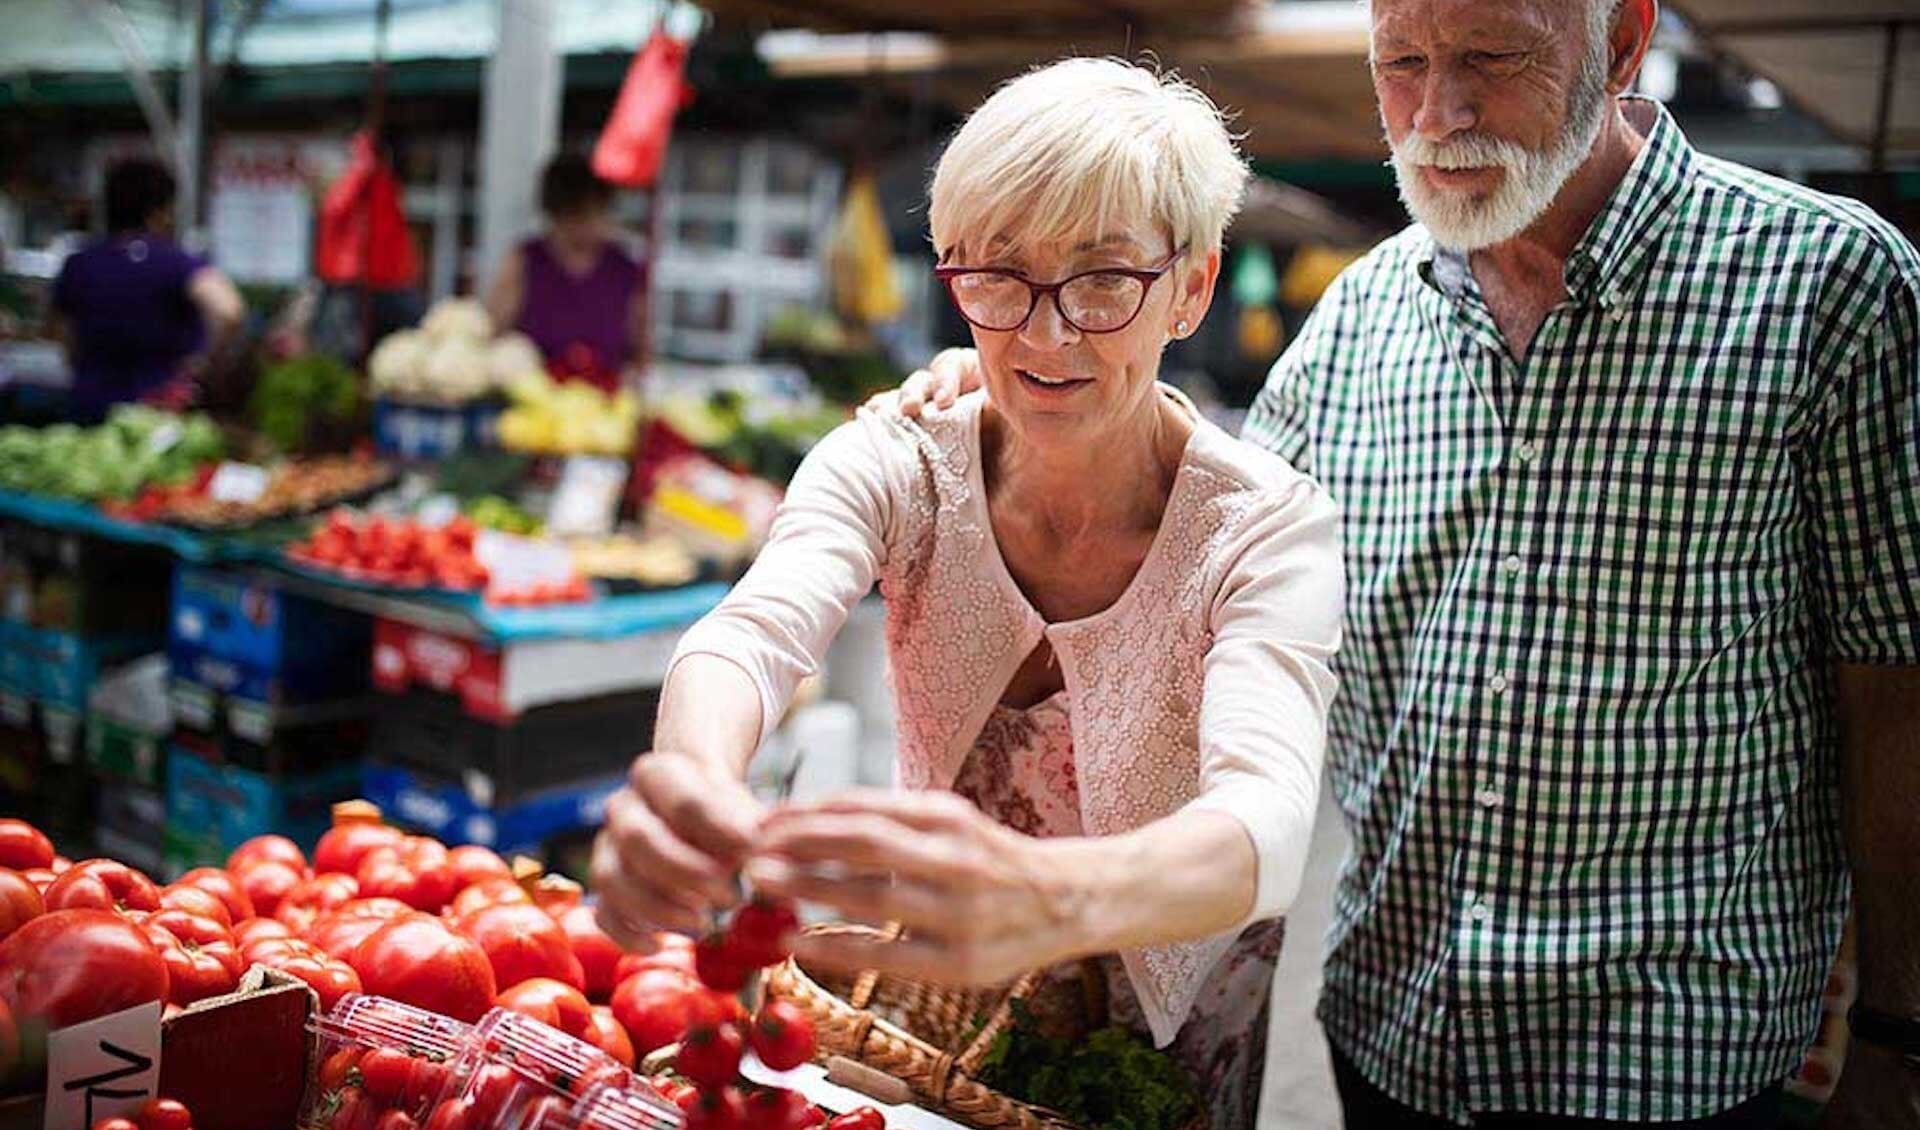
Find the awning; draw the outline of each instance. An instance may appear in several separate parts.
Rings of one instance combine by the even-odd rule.
[[[1870,148],[1883,141],[1887,153],[1920,153],[1920,0],[1673,0],[1672,7],[1683,15],[1709,46],[1778,86],[1785,96],[1844,140]]]

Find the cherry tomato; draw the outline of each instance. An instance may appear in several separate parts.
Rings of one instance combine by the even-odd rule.
[[[418,1124],[415,1119],[403,1110],[393,1109],[382,1114],[375,1126],[375,1130],[416,1130]]]
[[[331,1053],[323,1062],[317,1080],[322,1091],[338,1091],[354,1079],[360,1060],[367,1054],[365,1049],[356,1046],[342,1048]]]
[[[497,987],[487,955],[478,944],[447,929],[441,922],[424,915],[388,921],[358,944],[350,959],[367,992],[392,998],[472,1024],[491,1006]]]
[[[717,1026],[703,1025],[691,1029],[681,1042],[674,1064],[678,1072],[703,1087],[718,1088],[734,1082],[739,1073],[739,1066],[746,1047],[746,1039],[735,1024],[722,1024]]]
[[[243,870],[236,871],[242,889],[260,916],[275,915],[283,899],[305,880],[304,869],[297,869],[288,862],[272,859],[266,859],[255,862]]]
[[[548,977],[578,989],[584,988],[584,971],[559,923],[535,906],[508,904],[483,908],[457,923],[458,930],[479,944],[491,964],[497,984],[510,987],[533,977]]]
[[[96,1120],[92,1125],[91,1130],[141,1130],[140,1126],[133,1119],[122,1116],[115,1116]]]
[[[537,977],[522,981],[502,991],[495,1001],[496,1006],[520,1013],[573,1037],[587,1040],[593,1023],[592,1007],[579,989],[551,978]]]
[[[286,837],[277,835],[261,835],[245,841],[229,855],[225,869],[237,877],[242,876],[258,864],[272,861],[286,864],[303,877],[308,869],[308,861],[298,846]]]
[[[45,892],[44,900],[48,910],[85,909],[154,911],[160,907],[159,890],[146,875],[117,861],[105,859],[91,859],[75,865],[56,879]]]
[[[755,1130],[773,1130],[757,1122],[749,1121],[748,1106],[740,1091],[731,1085],[722,1088],[698,1092],[691,1107],[686,1113],[685,1130],[746,1130],[751,1127]]]
[[[56,855],[53,845],[45,834],[28,822],[13,818],[0,819],[0,866],[21,871],[38,868],[51,868]]]
[[[433,1110],[425,1124],[424,1130],[478,1130],[474,1104],[466,1098],[456,1098],[441,1102]]]
[[[365,897],[393,897],[421,911],[438,914],[456,894],[455,872],[447,849],[437,841],[426,837],[405,837],[394,843],[376,846],[362,857],[357,873],[360,891]]]
[[[797,912],[791,903],[756,898],[737,912],[729,926],[730,947],[738,959],[755,968],[762,968],[782,962],[790,955],[785,940],[798,932],[799,924]]]
[[[886,1130],[887,1125],[883,1114],[878,1110],[870,1106],[862,1106],[833,1118],[826,1123],[828,1130]]]
[[[368,1096],[388,1107],[399,1103],[412,1069],[412,1058],[402,1051],[390,1048],[370,1049],[360,1060],[358,1066],[362,1085]]]
[[[157,1097],[148,1100],[140,1109],[137,1120],[141,1130],[192,1130],[192,1115],[184,1104],[175,1099]]]
[[[216,868],[202,867],[193,869],[183,874],[172,887],[196,887],[215,896],[226,906],[229,921],[236,925],[256,917],[256,911],[242,886],[234,874]]]
[[[751,1045],[756,1054],[770,1068],[777,1071],[790,1070],[812,1060],[816,1045],[815,1034],[810,1019],[802,1009],[791,1001],[775,998],[766,1001],[755,1018],[751,1031]]]
[[[756,968],[733,949],[726,935],[715,934],[701,939],[695,946],[695,966],[698,979],[708,987],[717,991],[732,993],[743,989]]]
[[[4,939],[26,922],[41,915],[45,910],[44,900],[39,889],[21,872],[8,868],[0,868],[0,941]]]
[[[798,1093],[781,1088],[772,1088],[754,1093],[748,1100],[748,1115],[750,1123],[756,1130],[805,1130],[818,1125],[825,1120],[822,1113]]]
[[[19,927],[0,946],[0,998],[20,1024],[43,1023],[52,1028],[65,1027],[152,1001],[164,1001],[168,995],[168,967],[141,927],[114,912],[86,909],[47,912]]]

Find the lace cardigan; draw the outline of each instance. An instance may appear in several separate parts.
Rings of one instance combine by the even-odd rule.
[[[1113,606],[1077,621],[1049,624],[1032,608],[1010,575],[991,532],[980,457],[981,393],[916,422],[866,410],[818,444],[795,476],[763,553],[722,605],[685,634],[674,657],[712,653],[740,666],[759,690],[764,728],[780,719],[798,682],[816,669],[851,607],[878,581],[887,605],[887,641],[899,719],[898,782],[907,788],[950,788],[995,703],[1027,655],[1046,637],[1058,658],[1070,706],[1083,827],[1089,836],[1128,832],[1190,806],[1225,811],[1244,824],[1259,860],[1256,899],[1242,926],[1218,936],[1120,954],[1158,1044],[1177,1034],[1209,970],[1246,924],[1280,915],[1297,894],[1316,807],[1344,583],[1334,506],[1317,484],[1282,461],[1199,419],[1177,472],[1160,528],[1136,576]]]

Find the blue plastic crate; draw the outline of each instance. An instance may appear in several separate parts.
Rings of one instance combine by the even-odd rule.
[[[357,795],[361,776],[359,761],[349,761],[307,774],[268,775],[238,766],[213,762],[192,750],[175,745],[169,753],[167,769],[167,808],[169,824],[216,843],[226,852],[254,836],[271,833],[284,834],[309,851],[329,825],[331,805]]]
[[[269,580],[218,569],[183,565],[176,570],[168,649],[177,673],[223,692],[268,702],[303,701],[361,693],[368,686],[372,631],[370,620],[364,615],[282,591]]]
[[[471,441],[470,427],[472,422],[468,408],[461,406],[438,406],[405,404],[389,400],[378,400],[374,407],[374,433],[377,450],[383,455],[406,461],[433,461],[446,458],[458,452]]]
[[[548,841],[567,833],[598,828],[603,821],[606,802],[625,782],[624,773],[554,788],[503,807],[492,808],[476,805],[463,786],[389,765],[369,764],[364,771],[363,794],[392,820],[452,843],[476,843],[502,853],[539,853]]]

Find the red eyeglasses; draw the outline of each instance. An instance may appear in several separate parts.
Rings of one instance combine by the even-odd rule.
[[[1181,246],[1156,268],[1104,268],[1082,272],[1052,283],[1036,283],[1013,268],[940,266],[933,270],[963,318],[976,327],[995,332],[1016,331],[1028,322],[1042,295],[1050,296],[1064,322],[1083,334],[1103,334],[1122,330],[1138,317],[1152,286],[1173,267],[1188,248]]]

